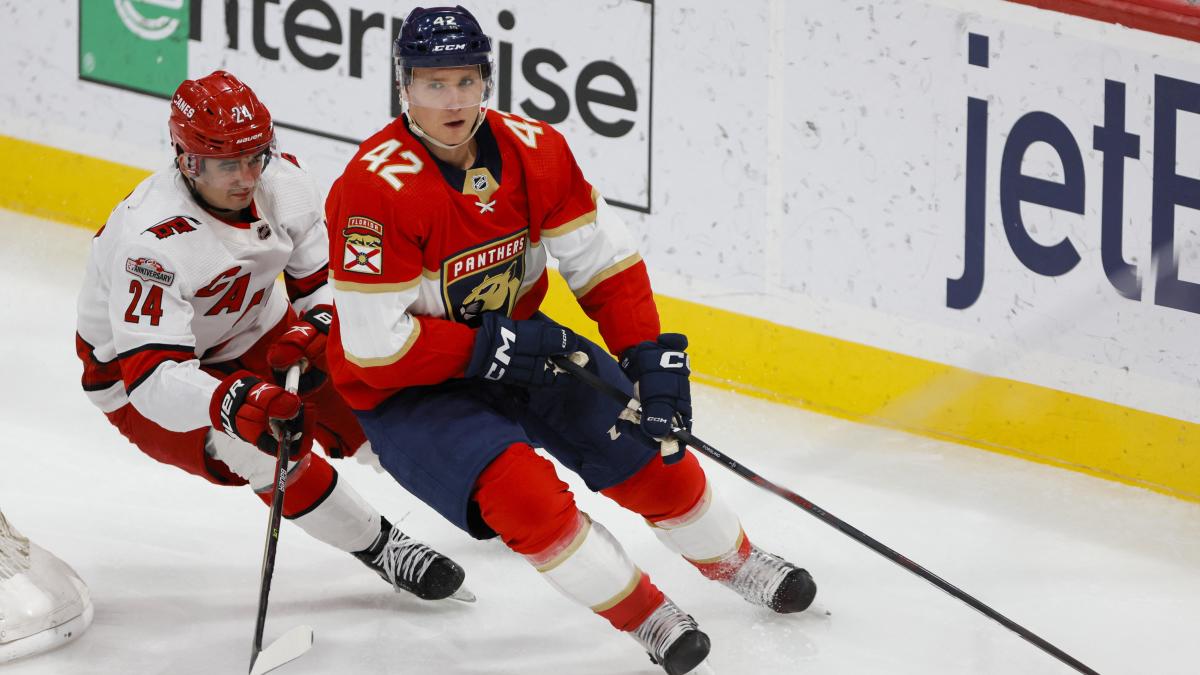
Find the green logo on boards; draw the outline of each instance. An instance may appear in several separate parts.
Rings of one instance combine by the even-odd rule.
[[[189,0],[80,0],[79,45],[79,78],[170,98],[180,82],[187,78],[189,21]]]

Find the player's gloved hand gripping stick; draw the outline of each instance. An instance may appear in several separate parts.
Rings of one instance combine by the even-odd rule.
[[[269,365],[277,372],[285,371],[293,365],[300,364],[302,373],[299,385],[299,392],[306,394],[320,388],[327,381],[325,354],[328,335],[332,325],[333,309],[331,305],[316,305],[293,323],[268,349],[267,358]]]
[[[226,377],[216,389],[210,407],[210,417],[214,427],[255,446],[264,453],[275,456],[279,438],[285,433],[293,443],[289,444],[290,458],[295,458],[308,452],[313,442],[312,415],[305,416],[303,401],[295,392],[264,381],[245,371],[238,371]],[[303,361],[296,367],[303,369]]]
[[[621,369],[635,385],[635,398],[640,401],[640,413],[634,421],[646,435],[659,442],[664,462],[670,464],[684,458],[673,430],[679,428],[688,431],[692,429],[692,413],[690,389],[690,361],[685,351],[689,343],[685,335],[665,332],[653,341],[644,341],[624,351],[620,360]]]
[[[792,491],[767,480],[695,436],[687,429],[678,426],[670,433],[677,439],[754,484],[785,499],[827,524],[952,596],[960,600],[987,617],[997,622],[1078,672],[1087,675],[1099,675],[1098,673],[1062,650],[916,563],[869,536]],[[550,356],[551,361],[559,368],[599,391],[626,405],[628,410],[636,411],[639,406],[637,399],[630,401],[624,393],[566,356]]]
[[[250,675],[262,675],[297,658],[309,650],[313,643],[313,630],[305,625],[295,627],[263,649],[262,644],[269,595],[281,522],[283,501],[286,486],[288,457],[296,435],[280,420],[271,418],[271,425],[274,436],[278,439],[276,458],[276,481],[274,487],[262,567],[256,625],[249,671]],[[302,366],[296,363],[287,370],[284,389],[293,395],[297,390]]]

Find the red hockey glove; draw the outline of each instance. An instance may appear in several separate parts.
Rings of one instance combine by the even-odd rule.
[[[290,457],[295,458],[309,451],[312,445],[311,422],[307,425],[300,397],[278,386],[263,381],[245,371],[239,371],[223,380],[214,394],[210,407],[210,417],[215,428],[252,444],[265,453],[275,457],[279,442],[270,423],[275,420],[291,440]]]
[[[268,349],[267,358],[269,365],[276,371],[284,371],[303,360],[308,362],[301,379],[299,389],[303,395],[320,387],[325,382],[325,349],[328,335],[332,322],[332,307],[328,305],[318,305],[309,310],[300,320],[290,326]],[[279,372],[278,382],[282,383],[283,373]]]

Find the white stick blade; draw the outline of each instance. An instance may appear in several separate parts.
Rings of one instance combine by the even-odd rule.
[[[269,672],[299,657],[305,653],[312,647],[314,639],[313,629],[307,626],[297,626],[278,638],[260,652],[250,671],[250,675],[261,675]]]

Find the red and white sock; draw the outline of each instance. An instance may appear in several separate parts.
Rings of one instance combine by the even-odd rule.
[[[693,454],[689,453],[681,462],[666,466],[658,456],[621,484],[607,489],[602,492],[624,507],[642,515],[663,543],[697,567],[706,577],[720,581],[730,579],[748,557],[751,547],[736,514],[725,501],[714,495],[702,468]]]
[[[553,465],[524,444],[514,444],[498,457],[480,476],[474,496],[485,522],[499,534],[509,548],[524,556],[550,584],[567,597],[599,614],[619,630],[632,631],[663,602],[663,595],[646,574],[636,567],[610,532],[578,510],[568,487],[557,478]]]

